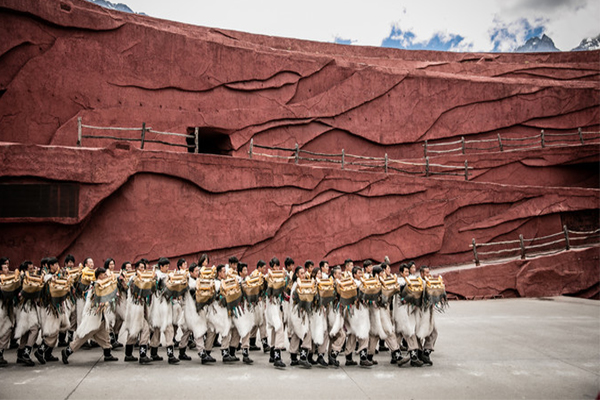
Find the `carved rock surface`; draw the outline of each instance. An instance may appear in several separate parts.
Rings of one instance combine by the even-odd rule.
[[[458,176],[421,176],[349,164],[312,164],[247,155],[250,143],[323,153],[377,156],[420,164],[406,167],[424,175],[424,140],[431,144],[461,140],[495,140],[496,136],[519,138],[548,134],[600,131],[600,51],[544,54],[475,54],[401,50],[340,45],[271,37],[188,25],[103,9],[83,0],[0,0],[0,184],[62,183],[77,185],[76,212],[72,217],[1,218],[0,255],[11,257],[13,266],[24,260],[73,253],[79,262],[89,255],[99,264],[107,257],[123,260],[189,257],[192,261],[206,251],[216,264],[235,254],[253,266],[257,260],[290,255],[297,261],[328,259],[333,265],[347,258],[381,260],[387,254],[396,266],[405,259],[436,266],[470,263],[473,257],[469,244],[519,238],[536,238],[560,232],[564,224],[583,230],[597,229],[600,197],[598,140],[588,136],[569,145],[513,151],[467,149],[466,154],[429,153],[429,163],[457,166]],[[509,262],[489,276],[494,288],[487,291],[449,276],[450,292],[464,298],[510,293],[522,296],[589,293],[589,281],[576,280],[558,290],[555,282],[565,277],[535,270],[544,259],[559,264],[570,252],[520,263]],[[83,148],[77,148],[77,120],[82,117],[84,125],[139,128],[144,124],[153,131],[188,133],[199,130],[200,154],[187,154],[185,148],[146,142],[144,149],[113,139],[83,138]],[[598,266],[595,250],[570,267],[584,274]],[[139,137],[139,132],[84,129],[84,135],[106,134],[128,139]],[[149,132],[145,138],[183,145],[186,139]],[[468,182],[460,171],[468,161]],[[294,152],[280,151],[272,154],[291,156]]]

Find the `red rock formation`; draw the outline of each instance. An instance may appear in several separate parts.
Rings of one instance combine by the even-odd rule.
[[[497,138],[497,134],[519,137],[550,133],[600,130],[600,51],[544,54],[463,54],[347,46],[270,37],[192,26],[106,10],[81,0],[0,1],[0,23],[3,40],[0,49],[0,141],[21,143],[0,145],[0,184],[52,183],[72,185],[40,200],[70,208],[65,215],[50,210],[45,217],[1,217],[0,253],[18,261],[74,253],[79,261],[90,254],[97,262],[109,256],[118,259],[195,256],[208,251],[216,262],[235,254],[252,264],[260,258],[291,255],[296,261],[328,259],[333,264],[350,257],[358,260],[388,256],[397,263],[408,258],[435,266],[471,262],[470,243],[515,239],[520,233],[529,239],[559,232],[564,224],[597,228],[599,202],[598,141],[588,140],[582,145],[540,148],[518,151],[470,150],[464,155],[430,155],[430,163],[471,167],[467,182],[463,176],[415,176],[346,164],[346,169],[367,169],[371,172],[342,171],[339,165],[323,164],[316,167],[271,162],[260,156],[247,160],[250,139],[256,144],[301,149],[315,152],[369,155],[424,164],[423,143]],[[79,116],[88,126],[141,127],[144,122],[155,131],[186,133],[199,128],[201,152],[227,154],[233,157],[184,154],[185,149],[147,142],[144,150],[112,140],[83,138],[84,148],[75,148]],[[516,294],[576,293],[590,288],[582,280],[558,289],[537,283],[547,280],[544,275],[521,279]],[[479,296],[480,290],[451,281],[451,292],[463,297]],[[597,252],[588,251],[579,268],[597,270]],[[140,133],[110,131],[111,135],[131,138]],[[513,279],[516,270],[513,262],[502,268]],[[499,282],[494,295],[515,287]],[[183,137],[159,138],[184,145]],[[151,131],[145,139],[159,139]]]

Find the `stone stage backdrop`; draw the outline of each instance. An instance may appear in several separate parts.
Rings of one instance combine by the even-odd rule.
[[[91,255],[98,266],[107,257],[126,260],[187,257],[190,262],[206,251],[217,264],[234,255],[254,266],[258,259],[293,257],[297,262],[326,260],[335,265],[346,259],[382,261],[387,254],[395,266],[408,260],[444,269],[449,292],[461,298],[570,294],[597,298],[600,274],[598,247],[599,209],[600,51],[527,54],[452,53],[349,46],[272,37],[184,24],[104,9],[82,0],[0,0],[0,230],[0,255],[11,257],[12,267],[27,259],[74,254],[78,262]],[[478,247],[480,266],[475,267],[472,243],[519,242],[519,234],[526,240],[526,260],[520,260],[519,244],[496,245],[505,252],[485,256],[486,247]],[[575,232],[585,232],[567,251],[563,228]],[[133,130],[96,129],[92,127],[129,128]]]

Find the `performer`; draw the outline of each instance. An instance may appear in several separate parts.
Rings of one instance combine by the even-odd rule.
[[[301,265],[295,268],[292,280],[292,287],[291,292],[292,304],[289,322],[291,334],[290,346],[291,366],[299,365],[305,368],[311,368],[312,365],[308,362],[308,353],[311,348],[312,344],[311,334],[310,330],[309,317],[312,313],[312,303],[316,290],[314,283],[311,279],[305,279],[306,270]],[[300,359],[298,360],[297,355],[299,349],[300,351]]]
[[[95,272],[95,282],[91,283],[86,296],[86,300],[82,316],[81,323],[78,327],[73,342],[61,351],[62,361],[64,364],[68,364],[68,358],[82,346],[86,342],[91,339],[95,340],[102,348],[104,353],[104,361],[108,362],[119,360],[111,354],[112,347],[110,343],[109,330],[114,321],[115,317],[114,313],[118,294],[116,277],[108,271],[103,268],[98,268]]]
[[[266,317],[268,326],[272,328],[270,345],[271,345],[269,362],[272,362],[276,368],[284,368],[286,367],[281,358],[281,352],[285,344],[282,306],[284,290],[287,284],[287,276],[286,272],[282,270],[279,260],[274,256],[269,263],[271,269],[267,274],[266,278],[267,284],[267,292]]]
[[[255,323],[250,336],[250,350],[261,350],[256,344],[256,335],[258,331],[260,334],[261,342],[264,353],[270,353],[270,347],[268,343],[267,331],[265,314],[266,306],[266,300],[265,296],[267,287],[267,283],[265,279],[268,269],[268,268],[264,260],[258,260],[255,271],[258,271],[263,282],[263,286],[260,291],[259,300],[255,306]]]
[[[59,333],[57,347],[65,347],[72,341],[74,332],[76,328],[77,324],[76,308],[74,304],[72,304],[67,311],[68,313],[67,317],[69,320],[69,327],[63,327]],[[75,266],[75,259],[73,255],[69,254],[65,257],[63,271],[65,271],[65,277],[71,280],[72,283],[76,282],[75,277],[70,277],[76,269]],[[71,301],[76,301],[73,297]],[[78,274],[82,271],[78,270]]]
[[[421,317],[421,312],[420,308],[422,303],[423,283],[420,277],[414,279],[410,277],[410,271],[408,265],[403,265],[400,270],[399,282],[401,289],[401,295],[395,296],[393,306],[393,313],[397,333],[401,335],[407,342],[407,347],[410,357],[405,357],[397,361],[398,368],[410,361],[410,365],[414,367],[422,367],[423,363],[418,356],[419,345],[416,335],[416,328]]]
[[[344,289],[339,293],[341,298],[340,302],[343,307],[343,311],[345,320],[345,330],[349,332],[346,344],[346,366],[353,366],[358,364],[351,358],[357,342],[360,359],[360,366],[369,367],[374,364],[368,360],[367,353],[370,327],[369,314],[369,310],[358,300],[358,293],[361,283],[360,279],[363,275],[363,270],[359,267],[353,267],[351,277],[346,276],[338,284],[338,289]]]
[[[448,305],[444,282],[441,276],[433,278],[430,273],[430,268],[426,266],[421,266],[420,271],[421,279],[425,282],[423,306],[423,314],[419,325],[416,329],[416,334],[419,339],[420,348],[418,352],[419,359],[426,365],[433,365],[430,356],[433,351],[438,335],[434,317],[436,312],[443,312]]]
[[[15,310],[16,323],[14,333],[14,338],[19,340],[19,347],[17,353],[17,363],[25,364],[25,366],[34,366],[35,364],[30,357],[33,346],[37,339],[40,327],[39,318],[39,308],[41,304],[41,299],[43,287],[43,279],[37,274],[38,272],[31,261],[24,261],[19,267],[22,282],[22,286],[18,296],[18,303]]]
[[[10,259],[3,257],[0,260],[0,367],[5,367],[8,363],[3,356],[5,350],[9,348],[10,344],[11,335],[14,323],[14,305],[21,287],[18,269],[14,273],[10,273]]]

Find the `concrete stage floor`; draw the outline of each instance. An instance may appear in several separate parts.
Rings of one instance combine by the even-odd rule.
[[[379,365],[371,368],[342,367],[338,369],[314,367],[310,370],[289,367],[289,352],[282,353],[287,366],[287,370],[275,370],[262,352],[251,352],[256,364],[249,366],[239,363],[224,366],[219,360],[216,364],[202,366],[194,351],[187,350],[194,360],[171,366],[165,361],[146,366],[122,361],[124,353],[122,349],[113,352],[120,362],[103,363],[100,349],[82,350],[71,356],[69,366],[60,362],[27,368],[16,364],[16,350],[7,351],[5,357],[10,363],[8,367],[0,369],[0,399],[236,399],[552,399],[595,399],[600,391],[600,302],[562,297],[538,299],[515,299],[472,301],[453,301],[446,313],[436,315],[439,335],[432,367],[414,368],[406,365],[400,368],[389,364],[389,353],[376,355]],[[165,357],[165,348],[158,350]]]

